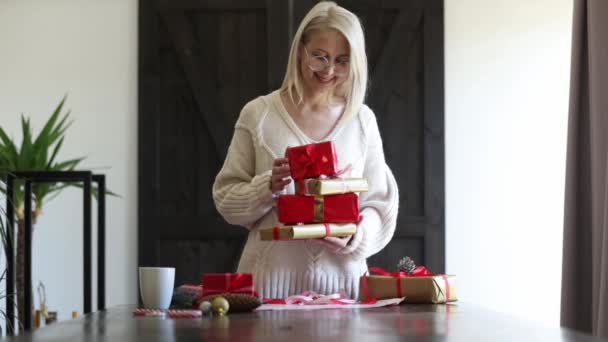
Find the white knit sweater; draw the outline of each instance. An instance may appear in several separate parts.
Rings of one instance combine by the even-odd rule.
[[[217,176],[213,188],[213,197],[218,211],[229,223],[246,227],[250,231],[237,271],[253,273],[256,289],[262,297],[282,298],[308,290],[327,294],[345,290],[353,299],[358,297],[359,277],[367,271],[366,258],[380,251],[391,239],[395,229],[398,207],[398,189],[393,175],[385,162],[381,139],[374,113],[365,104],[358,113],[346,121],[340,121],[325,139],[335,141],[339,169],[351,164],[352,168],[348,177],[365,177],[369,183],[369,192],[360,194],[360,212],[363,218],[359,224],[357,232],[345,248],[338,250],[333,250],[314,241],[260,241],[258,229],[271,227],[277,224],[277,210],[269,186],[273,159],[284,156],[286,147],[318,142],[306,136],[288,114],[281,100],[279,91],[260,97],[245,105],[235,126],[235,130],[224,165]],[[285,193],[294,193],[293,181],[286,189]]]

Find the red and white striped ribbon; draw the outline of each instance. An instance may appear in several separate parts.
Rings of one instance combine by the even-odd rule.
[[[151,316],[177,318],[196,318],[202,316],[202,312],[199,310],[172,309],[168,310],[156,309],[149,309],[140,308],[133,310],[133,316]]]
[[[297,295],[290,296],[285,299],[285,304],[297,304],[308,305],[331,304],[355,304],[357,300],[349,299],[348,296],[344,292],[327,295],[321,295],[313,291],[306,291],[301,294]]]

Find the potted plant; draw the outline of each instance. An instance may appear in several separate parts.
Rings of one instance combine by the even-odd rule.
[[[5,130],[0,126],[0,191],[6,195],[6,178],[9,173],[23,171],[73,171],[84,158],[78,158],[62,161],[57,161],[57,156],[63,146],[66,130],[71,126],[70,111],[62,112],[66,97],[64,97],[55,109],[36,137],[29,119],[22,115],[21,120],[22,141],[20,147],[7,135]],[[23,270],[24,256],[23,248],[24,244],[24,180],[15,180],[13,203],[16,217],[16,276],[17,304],[19,308],[23,308],[24,274]],[[36,219],[41,215],[44,204],[59,194],[64,188],[72,186],[81,186],[75,183],[33,183],[32,188],[32,223],[36,224]],[[23,321],[23,310],[19,310],[19,320]],[[92,193],[96,195],[96,189],[92,188]],[[6,221],[2,226],[6,229]],[[6,240],[6,244],[14,242]]]

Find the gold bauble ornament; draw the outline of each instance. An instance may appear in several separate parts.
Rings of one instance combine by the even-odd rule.
[[[230,312],[234,313],[237,312],[250,312],[261,305],[260,299],[251,295],[247,294],[237,293],[224,293],[222,294],[208,295],[200,299],[202,302],[207,301],[209,305],[209,312],[211,309],[211,303],[213,299],[219,296],[224,297],[228,301],[230,308]]]
[[[228,301],[224,297],[221,296],[215,297],[212,302],[212,308],[214,313],[220,315],[218,316],[222,316],[225,315],[228,311],[230,306]]]

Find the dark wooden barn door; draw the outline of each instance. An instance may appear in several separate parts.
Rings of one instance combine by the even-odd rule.
[[[282,0],[200,1],[179,0],[151,1],[140,1],[139,171],[139,265],[176,266],[176,284],[198,281],[201,273],[235,270],[246,234],[244,229],[229,226],[216,212],[211,195],[211,189],[215,176],[221,167],[233,132],[233,127],[241,109],[249,100],[279,87],[284,73],[289,46],[288,19],[288,3]]]
[[[177,266],[176,284],[198,281],[201,273],[235,270],[247,231],[227,225],[215,210],[211,195],[213,181],[222,164],[237,116],[245,102],[279,87],[283,76],[292,33],[314,2],[306,0],[160,0],[140,1],[139,94],[139,265]],[[360,16],[366,33],[371,84],[367,102],[377,115],[388,161],[399,183],[401,203],[397,232],[387,248],[368,261],[372,265],[394,268],[399,257],[409,255],[439,272],[444,270],[443,36],[443,6],[440,0],[414,1],[353,1],[337,1]]]
[[[424,264],[436,272],[443,272],[445,267],[444,186],[444,160],[443,5],[442,0],[403,0],[385,1],[337,0],[338,4],[358,15],[362,22],[365,32],[370,81],[367,103],[376,114],[383,141],[386,158],[399,184],[400,196],[400,208],[396,233],[387,247],[382,251],[368,260],[368,264],[394,270],[400,257],[409,255],[419,264]],[[295,1],[293,22],[296,26],[316,1]]]

